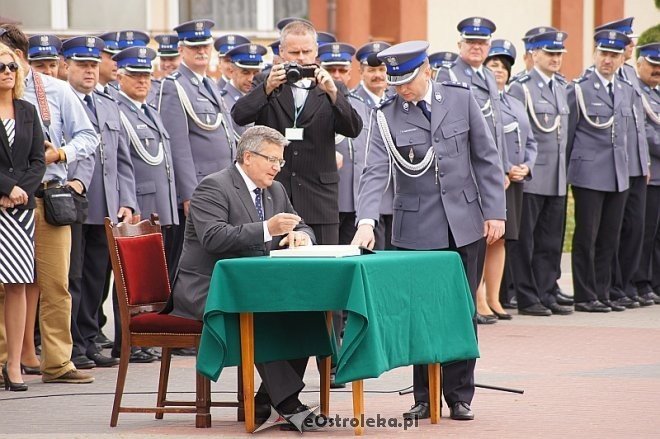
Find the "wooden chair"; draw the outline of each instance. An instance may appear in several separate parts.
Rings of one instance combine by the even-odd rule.
[[[211,426],[210,407],[238,407],[238,421],[244,420],[241,374],[239,369],[238,378],[238,397],[236,402],[211,402],[210,380],[197,372],[196,377],[196,401],[176,401],[167,399],[167,390],[171,358],[171,348],[198,348],[200,340],[203,322],[159,313],[165,306],[170,294],[170,288],[161,228],[156,214],[152,214],[150,220],[144,220],[134,225],[122,223],[114,225],[109,218],[105,218],[105,227],[119,305],[122,333],[121,355],[110,425],[115,428],[120,412],[145,413],[155,413],[156,419],[162,419],[164,413],[196,413],[196,428],[207,428]],[[162,347],[162,355],[156,407],[122,407],[121,404],[132,346],[147,346]]]

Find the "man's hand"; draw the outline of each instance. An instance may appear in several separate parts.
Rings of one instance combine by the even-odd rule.
[[[342,168],[343,166],[343,155],[340,153],[336,151],[336,160],[337,168],[338,170]]]
[[[72,181],[67,181],[66,186],[67,186],[73,189],[79,195],[83,193],[84,189],[84,187],[82,183],[78,180],[70,180]]]
[[[190,200],[186,200],[182,202],[184,203],[183,204],[184,216],[187,217],[188,217],[190,208]]]
[[[374,228],[369,224],[363,224],[358,227],[355,235],[350,245],[357,245],[365,247],[369,249],[373,249],[375,245],[375,241]]]
[[[58,150],[55,147],[52,143],[46,140],[44,141],[45,151],[45,159],[46,165],[49,165],[58,161],[60,157]]]
[[[270,95],[273,91],[279,87],[287,81],[286,74],[284,69],[283,64],[274,64],[265,82],[265,89],[266,95]]]
[[[290,232],[300,223],[301,219],[298,215],[287,213],[279,213],[270,218],[267,222],[268,233],[269,232],[271,236],[280,236],[286,234]]]
[[[23,189],[18,186],[14,186],[9,194],[9,198],[14,205],[20,205],[28,203],[28,195]]]
[[[330,98],[333,105],[336,101],[337,95],[337,88],[330,74],[326,70],[319,66],[315,71],[315,76],[317,83],[318,87],[327,94]]]
[[[0,197],[0,207],[9,208],[13,208],[14,206],[14,204],[8,196],[4,196],[4,195]]]
[[[491,245],[503,236],[505,231],[505,221],[501,220],[486,220],[484,224],[484,235],[483,235],[486,239],[488,245]]]
[[[505,174],[504,179],[504,187],[506,191],[510,185],[511,181],[508,175]]]
[[[298,231],[292,231],[285,236],[280,242],[279,245],[282,247],[289,246],[289,248],[293,248],[301,246],[305,246],[310,245],[311,241],[309,237],[306,233]],[[293,243],[290,242],[290,239],[293,235]]]
[[[119,212],[118,210],[117,216],[123,223],[132,224],[133,222],[133,214],[131,209],[127,207],[120,207]]]
[[[523,181],[525,177],[529,174],[529,170],[528,166],[522,164],[518,166],[512,166],[508,174],[510,180],[514,182],[519,182]]]

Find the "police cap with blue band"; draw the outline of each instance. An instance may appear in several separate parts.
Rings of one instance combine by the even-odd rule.
[[[362,64],[367,64],[375,67],[374,63],[375,64],[379,65],[383,63],[377,58],[377,54],[382,51],[392,46],[388,43],[380,41],[373,41],[375,42],[370,42],[360,47],[355,54],[356,60]],[[369,62],[371,59],[372,63]]]
[[[628,36],[621,32],[613,30],[602,30],[595,33],[594,38],[597,50],[606,51],[617,53],[623,53],[625,48],[631,41],[631,40]]]
[[[614,30],[625,34],[630,37],[634,37],[633,32],[632,25],[634,20],[634,16],[610,22],[603,24],[595,28],[595,33],[604,30]]]
[[[239,34],[228,34],[220,37],[215,40],[214,45],[215,48],[218,53],[219,57],[225,56],[227,52],[237,46],[252,43],[247,37]]]
[[[301,18],[291,17],[287,17],[278,21],[276,25],[277,29],[281,32],[285,26],[295,21],[300,21],[305,23],[313,27],[313,24],[309,21],[305,19]]]
[[[541,34],[548,32],[558,31],[559,30],[551,26],[542,26],[538,27],[535,27],[527,31],[522,39],[522,40],[524,42],[525,50],[528,51],[534,50],[529,46],[529,38],[536,35]]]
[[[336,42],[337,43],[330,43],[320,46],[318,50],[318,57],[322,66],[342,65],[347,66],[351,64],[353,55],[356,53],[356,49],[349,44]]]
[[[530,37],[527,42],[528,50],[535,50],[540,49],[546,52],[553,53],[562,53],[566,52],[564,42],[568,36],[567,32],[555,31],[554,31],[544,33],[535,35]]]
[[[79,36],[68,39],[62,43],[62,54],[66,59],[70,59],[76,61],[90,61],[101,62],[101,52],[104,48],[104,42],[101,38],[92,36]]]
[[[337,41],[336,36],[333,34],[326,32],[317,32],[317,43],[319,47],[325,44],[338,42]]]
[[[104,52],[112,54],[118,53],[120,49],[118,43],[119,36],[119,32],[112,31],[114,32],[107,32],[98,36],[103,41],[105,45],[103,49]]]
[[[410,41],[391,46],[378,54],[377,57],[385,64],[387,72],[387,81],[389,85],[402,85],[411,81],[415,78],[419,71],[420,66],[428,59],[427,50],[430,44],[425,41]]]
[[[436,52],[429,55],[429,63],[433,69],[445,68],[449,69],[455,64],[458,57],[457,53],[448,51],[444,52]]]
[[[482,17],[470,17],[461,21],[457,26],[457,28],[463,39],[490,39],[493,32],[495,32],[496,28],[495,24],[490,20]]]
[[[118,41],[118,46],[120,50],[133,46],[144,47],[148,45],[150,38],[148,34],[144,32],[140,31],[127,30],[119,32]]]
[[[56,35],[34,35],[29,38],[29,46],[27,56],[28,61],[45,60],[58,60],[62,44],[61,40]]]
[[[643,45],[644,46],[639,46],[639,55],[645,59],[645,60],[654,65],[660,65],[660,42],[654,42],[656,43],[651,43]]]
[[[235,47],[228,51],[225,55],[233,64],[242,69],[256,69],[260,70],[263,66],[263,57],[267,52],[267,48],[263,45],[247,43],[249,44],[242,44]]]
[[[515,47],[511,41],[503,39],[497,39],[492,41],[487,57],[490,58],[496,56],[503,56],[509,59],[512,66],[515,63],[516,57],[516,51]]]
[[[213,40],[211,32],[211,28],[215,26],[215,23],[211,20],[203,19],[202,19],[185,22],[175,27],[173,31],[176,31],[179,39],[179,43],[184,45],[191,46],[206,45],[211,44]]]
[[[172,57],[179,56],[178,47],[178,36],[171,34],[164,34],[160,35],[157,35],[153,38],[159,43],[158,52],[159,57]]]
[[[124,69],[130,72],[141,73],[150,73],[152,70],[152,62],[157,56],[156,51],[148,47],[136,46],[132,46],[124,49],[112,57],[113,60],[117,62],[118,69]]]
[[[273,53],[275,56],[279,56],[279,54],[280,40],[276,40],[268,45],[271,49]]]

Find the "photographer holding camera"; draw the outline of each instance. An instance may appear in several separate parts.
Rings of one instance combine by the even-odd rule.
[[[285,187],[293,205],[297,212],[314,231],[318,244],[337,244],[339,219],[338,206],[338,177],[335,150],[335,133],[355,139],[362,130],[362,120],[348,101],[349,90],[342,84],[335,83],[327,71],[315,64],[318,51],[316,30],[310,24],[300,21],[293,21],[284,27],[281,34],[280,57],[285,63],[274,65],[265,82],[255,85],[252,91],[238,100],[232,110],[232,117],[238,125],[256,124],[269,126],[281,132],[291,142],[283,154],[287,164],[276,177]]]

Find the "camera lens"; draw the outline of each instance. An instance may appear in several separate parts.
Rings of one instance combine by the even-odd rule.
[[[286,71],[286,73],[287,81],[293,83],[294,83],[300,80],[302,76],[300,71],[298,68],[292,67]]]

